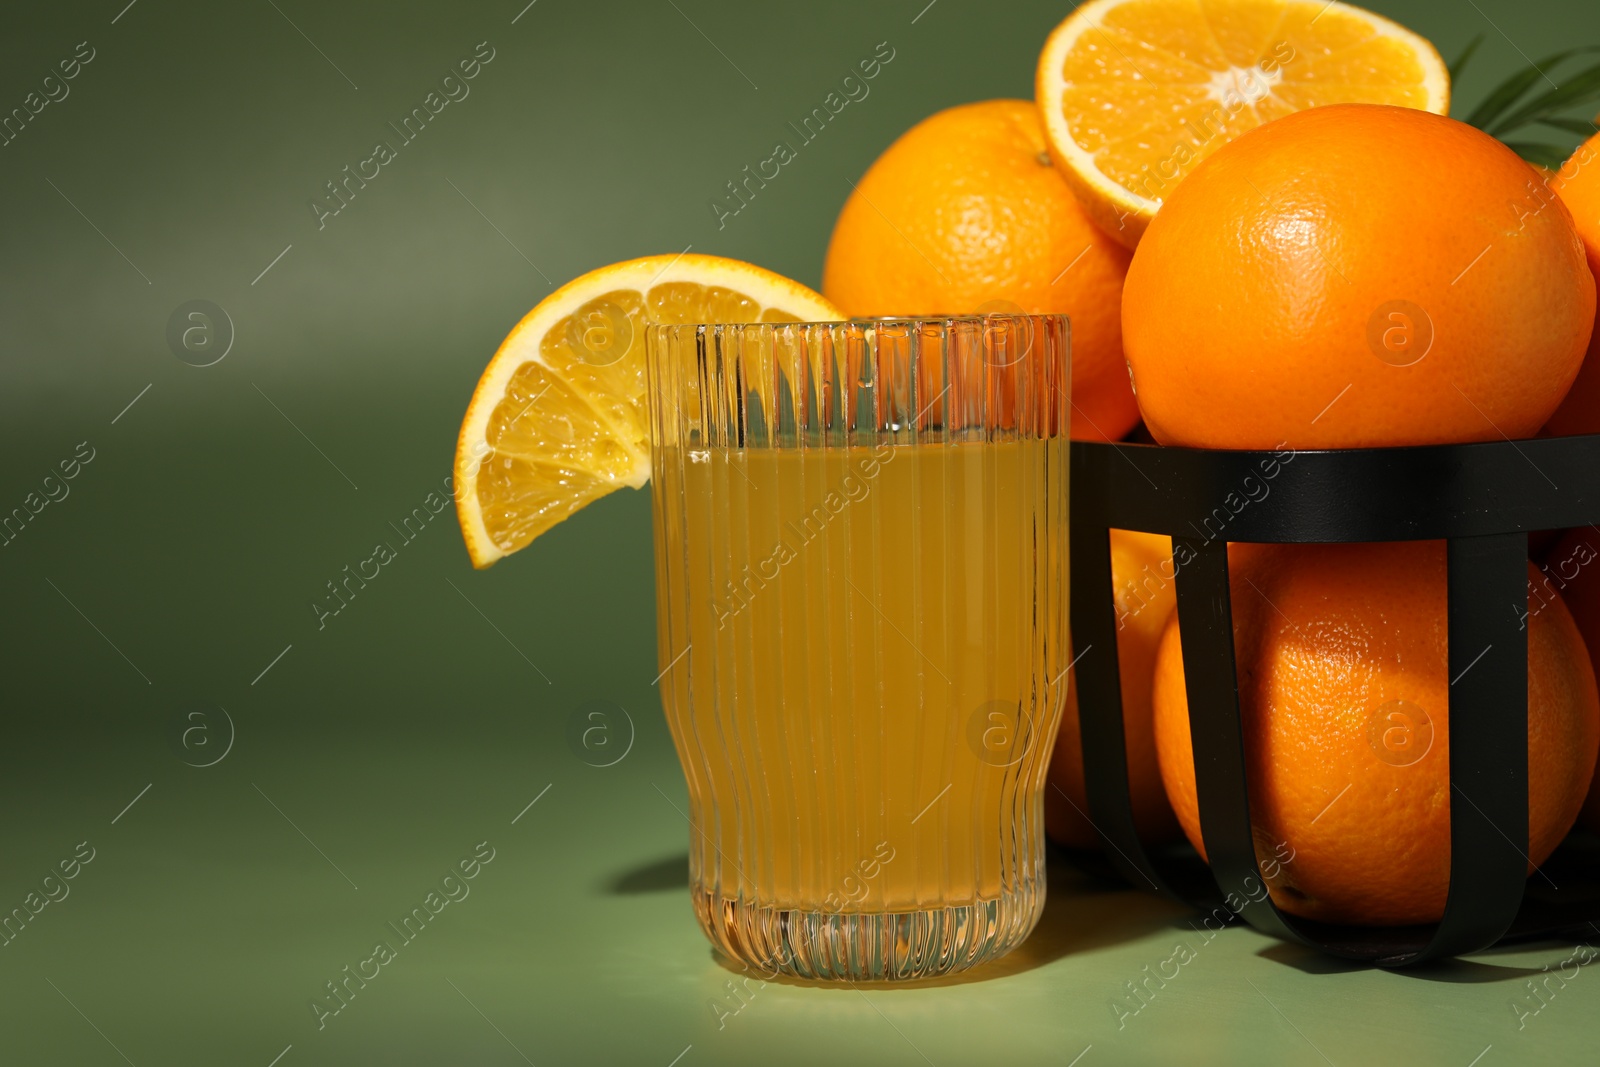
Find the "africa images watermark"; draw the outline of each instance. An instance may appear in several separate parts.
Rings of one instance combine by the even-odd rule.
[[[829,490],[798,522],[789,520],[784,523],[790,536],[780,537],[766,556],[742,568],[741,574],[726,582],[723,597],[713,603],[719,630],[748,606],[759,592],[778,578],[782,568],[799,557],[799,552],[823,535],[830,523],[853,505],[867,498],[873,482],[895,455],[894,445],[878,444],[868,456],[855,461],[852,473],[845,475],[838,489]]]
[[[748,961],[741,961],[738,985],[733,978],[723,983],[728,996],[709,999],[708,1006],[719,1030],[726,1029],[727,1021],[741,1013],[761,990],[785,967],[793,967],[796,946],[808,936],[816,937],[819,929],[798,922],[792,928],[793,943],[778,946],[776,964],[767,975],[755,970],[754,976],[758,984],[752,987],[752,968]],[[844,877],[839,891],[826,895],[822,911],[829,916],[840,916],[853,906],[858,906],[870,896],[872,880],[877,878],[884,868],[896,858],[897,853],[887,840],[881,840],[874,848],[872,854],[858,861]]]
[[[461,60],[440,79],[439,88],[428,92],[421,103],[400,119],[399,126],[391,121],[388,126],[397,134],[397,141],[381,140],[374,145],[371,155],[358,161],[353,168],[347,163],[341,170],[341,177],[325,182],[328,198],[314,197],[307,202],[321,231],[328,219],[339,214],[369,182],[377,179],[385,166],[397,159],[399,149],[409,145],[451,103],[464,101],[472,91],[469,84],[498,53],[486,40],[479,43],[470,57]]]
[[[752,166],[747,164],[741,172],[744,177],[726,181],[727,198],[713,197],[707,203],[721,231],[728,219],[738,215],[768,183],[779,177],[784,167],[799,157],[798,149],[807,146],[852,102],[863,102],[871,92],[868,83],[898,54],[888,41],[877,43],[872,57],[857,62],[855,71],[842,77],[838,90],[829,91],[821,104],[815,107],[796,124],[791,121],[786,126],[795,135],[792,143],[787,134],[775,143],[769,156]]]
[[[1258,474],[1247,474],[1238,489],[1229,491],[1218,506],[1197,526],[1191,522],[1191,526],[1204,542],[1211,542],[1222,539],[1227,527],[1253,503],[1260,503],[1270,495],[1272,482],[1297,455],[1295,450],[1286,448],[1286,441],[1257,462]],[[1185,543],[1175,541],[1172,554],[1153,564],[1146,564],[1142,572],[1131,580],[1125,597],[1118,597],[1118,630],[1125,628],[1128,619],[1137,615],[1174,581],[1177,571],[1195,560],[1195,551]]]
[[[1228,122],[1241,111],[1270,95],[1274,86],[1282,80],[1284,68],[1296,60],[1297,52],[1288,41],[1279,41],[1254,67],[1236,68],[1216,74],[1210,88],[1218,104],[1198,120],[1186,119],[1181,125],[1193,138],[1193,145],[1177,141],[1169,154],[1154,165],[1145,164],[1137,178],[1127,184],[1132,191],[1152,201],[1162,201],[1169,190],[1201,156],[1206,147],[1228,135]]]
[[[41,879],[38,889],[27,892],[22,905],[14,908],[0,919],[0,947],[6,947],[52,903],[58,903],[66,899],[70,892],[69,882],[81,872],[82,868],[95,858],[97,852],[87,840],[76,845],[73,856],[58,862],[55,869]]]
[[[1529,1020],[1542,1012],[1566,986],[1568,982],[1579,976],[1581,969],[1593,963],[1600,954],[1594,947],[1585,942],[1576,946],[1568,957],[1556,964],[1546,964],[1542,969],[1544,976],[1536,982],[1533,978],[1526,980],[1525,985],[1528,995],[1526,999],[1513,999],[1510,1003],[1511,1009],[1517,1018],[1519,1031],[1525,1029]],[[1552,967],[1558,968],[1552,974]]]
[[[1174,946],[1170,954],[1154,965],[1146,964],[1138,981],[1124,980],[1124,992],[1110,1002],[1110,1008],[1118,1023],[1118,1030],[1125,1029],[1128,1021],[1150,1006],[1169,983],[1181,975],[1183,967],[1198,958],[1198,948],[1181,939]],[[1272,857],[1259,862],[1261,881],[1248,876],[1241,887],[1244,892],[1228,891],[1223,902],[1202,918],[1200,927],[1191,927],[1201,936],[1200,949],[1210,943],[1234,916],[1241,913],[1247,902],[1260,903],[1268,899],[1270,886],[1279,880],[1286,866],[1294,861],[1296,851],[1283,840],[1274,845]]]
[[[59,476],[53,471],[41,478],[42,497],[38,491],[29,491],[20,504],[0,519],[0,547],[6,547],[51,503],[58,503],[66,499],[71,490],[69,482],[81,472],[82,468],[92,462],[96,455],[96,451],[87,440],[77,444],[73,456],[58,461]]]
[[[429,491],[420,503],[401,519],[398,527],[390,520],[389,525],[399,537],[398,549],[389,539],[376,543],[368,557],[358,560],[353,569],[350,564],[345,564],[336,578],[327,580],[328,598],[312,601],[310,606],[317,621],[319,631],[325,629],[327,620],[338,615],[353,602],[359,592],[382,574],[383,568],[398,558],[399,550],[414,541],[430,523],[449,507],[453,498],[453,476],[446,476],[441,489]]]
[[[76,77],[96,56],[98,52],[86,41],[78,43],[72,56],[57,62],[58,75],[54,70],[42,78],[39,89],[31,90],[24,97],[21,106],[15,107],[0,119],[0,147],[5,147],[18,138],[51,102],[60,103],[68,97],[72,88],[67,83]]]
[[[1537,615],[1553,602],[1559,601],[1561,593],[1578,575],[1581,570],[1600,557],[1591,543],[1587,539],[1576,542],[1562,559],[1548,558],[1541,570],[1541,576],[1537,584],[1531,578],[1528,582],[1528,600],[1524,606],[1512,605],[1519,618],[1519,629],[1526,629],[1530,617]]]
[[[494,860],[497,851],[486,840],[475,845],[473,854],[459,861],[440,878],[437,889],[430,889],[420,904],[415,906],[396,923],[392,921],[386,924],[394,939],[385,938],[374,945],[369,956],[353,966],[345,965],[338,976],[323,983],[326,995],[310,998],[309,1005],[321,1031],[329,1018],[339,1015],[368,984],[382,975],[382,969],[396,960],[400,950],[407,946],[451,903],[464,901],[472,890],[468,883],[482,872],[482,868]]]

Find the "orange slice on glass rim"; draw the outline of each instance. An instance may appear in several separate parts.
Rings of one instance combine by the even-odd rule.
[[[482,568],[521,548],[592,501],[625,486],[641,488],[651,477],[644,324],[830,321],[845,317],[829,302],[803,285],[748,263],[709,255],[650,256],[598,268],[568,283],[536,305],[507,336],[484,371],[463,417],[455,459],[454,483],[458,517],[473,565]]]
[[[1285,114],[1327,104],[1354,102],[1398,105],[1447,115],[1450,97],[1448,68],[1430,42],[1396,23],[1359,8],[1325,0],[1087,0],[1052,32],[1040,56],[1035,91],[1054,159],[1097,224],[1128,247],[1133,247],[1167,195],[1199,162],[1239,135]]]

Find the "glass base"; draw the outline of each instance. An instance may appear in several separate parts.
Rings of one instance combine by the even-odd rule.
[[[791,909],[728,898],[696,886],[691,891],[697,918],[708,937],[721,952],[759,976],[787,975],[808,980],[851,982],[898,982],[932,978],[959,972],[1006,954],[1026,938],[1038,921],[1044,901],[1044,883],[1041,879],[1025,888],[975,903],[896,912],[860,913]]]

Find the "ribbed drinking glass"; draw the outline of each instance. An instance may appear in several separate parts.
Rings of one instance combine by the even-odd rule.
[[[827,980],[907,980],[954,972],[1004,954],[1028,936],[1045,902],[1042,790],[1067,682],[1068,324],[1063,316],[975,317],[648,327],[660,683],[665,711],[688,784],[691,888],[696,917],[718,950],[758,971]]]

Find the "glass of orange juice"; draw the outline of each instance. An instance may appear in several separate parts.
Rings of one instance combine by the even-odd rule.
[[[659,647],[663,705],[688,784],[693,910],[720,952],[763,973],[842,981],[902,981],[955,972],[1004,954],[1028,936],[1044,906],[1043,784],[1066,686],[1069,349],[1065,317],[1016,315],[733,325],[654,325],[647,328]]]

